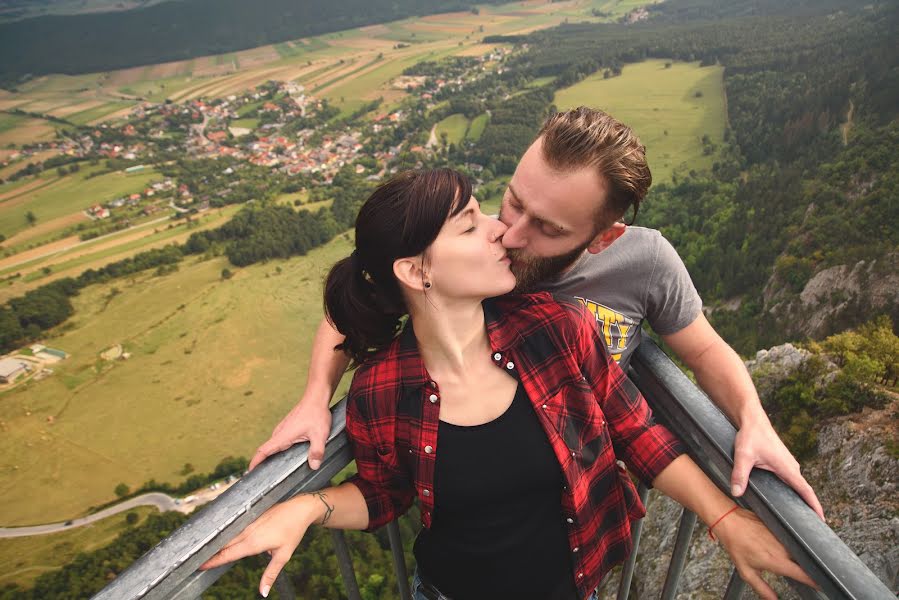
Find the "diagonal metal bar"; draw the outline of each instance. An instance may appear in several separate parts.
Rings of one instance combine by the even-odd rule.
[[[673,600],[686,562],[693,531],[697,520],[696,514],[683,508],[680,519],[676,539],[665,580],[661,597],[664,600]]]
[[[632,529],[632,551],[623,566],[622,573],[617,596],[617,600],[628,600],[630,588],[633,576],[636,560],[638,553],[644,519],[640,519],[631,525]],[[648,498],[649,490],[645,484],[640,482],[638,486],[638,494],[642,504],[645,506]]]

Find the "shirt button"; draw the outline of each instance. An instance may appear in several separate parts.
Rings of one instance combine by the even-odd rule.
[[[543,404],[542,407],[544,410],[547,409],[547,405],[545,404]]]
[[[514,363],[510,361],[506,364],[506,368],[511,371],[514,367]]]
[[[581,572],[577,574],[578,579],[582,579],[584,576],[583,572]]]
[[[575,553],[579,552],[579,547],[574,547],[572,551]]]
[[[574,451],[571,452],[572,457],[576,457],[577,455],[578,454]]]
[[[432,403],[436,403],[438,399],[438,396],[435,394],[431,394],[428,399]]]
[[[428,445],[427,444],[424,448],[425,453],[427,454],[431,454],[433,451],[433,450],[432,446]]]
[[[566,518],[566,522],[569,524],[573,524],[574,522],[574,520],[573,519],[569,517],[570,518]]]
[[[424,489],[422,493],[423,496],[428,497],[430,496],[430,492],[428,489]]]
[[[500,353],[496,353],[493,355],[493,359],[496,361],[502,360],[501,359],[502,357]]]
[[[431,387],[435,388],[437,387],[437,383],[434,381],[432,380],[429,382]]]

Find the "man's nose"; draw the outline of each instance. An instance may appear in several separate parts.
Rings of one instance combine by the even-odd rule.
[[[520,218],[509,225],[505,226],[505,231],[502,235],[502,243],[505,248],[510,249],[522,248],[526,245],[527,241],[525,237],[525,219]]]

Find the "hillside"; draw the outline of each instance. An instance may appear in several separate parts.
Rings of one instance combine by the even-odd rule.
[[[470,0],[439,1],[385,0],[338,0],[326,3],[296,2],[289,0],[269,0],[262,11],[257,4],[240,0],[186,0],[178,2],[166,2],[128,11],[64,16],[45,16],[0,25],[0,83],[13,83],[24,75],[34,76],[49,73],[79,74],[183,59],[238,50],[419,15],[466,10],[476,4]],[[499,3],[488,0],[479,4]]]

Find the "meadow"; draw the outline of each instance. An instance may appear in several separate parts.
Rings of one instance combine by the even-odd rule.
[[[0,509],[5,525],[23,525],[68,519],[115,498],[113,490],[120,481],[134,489],[149,479],[178,483],[184,462],[191,462],[198,472],[210,471],[226,455],[249,456],[296,401],[305,383],[310,343],[321,317],[321,286],[328,267],[351,250],[345,235],[303,257],[236,269],[223,258],[200,261],[188,257],[176,273],[164,276],[148,274],[87,288],[75,299],[76,313],[47,344],[72,355],[55,366],[51,377],[16,388],[0,397],[0,476],[3,486]],[[98,355],[119,342],[131,356],[127,361],[105,362]],[[223,279],[220,272],[227,267],[236,273],[231,279]]]
[[[554,102],[561,111],[583,105],[604,110],[632,127],[646,147],[654,183],[670,181],[673,172],[680,167],[699,169],[711,167],[715,154],[703,154],[702,136],[706,136],[715,144],[722,143],[726,124],[726,109],[723,84],[723,68],[719,66],[700,67],[697,63],[681,63],[659,60],[649,60],[639,63],[625,65],[620,76],[605,79],[601,71],[570,87],[557,91]]]
[[[32,585],[35,579],[44,573],[61,567],[73,560],[79,553],[92,551],[104,547],[114,540],[121,532],[132,526],[140,525],[156,509],[151,507],[139,507],[129,511],[138,514],[138,519],[134,525],[129,526],[126,521],[126,513],[119,514],[85,526],[58,533],[25,537],[0,539],[0,588],[11,583],[26,587]]]

